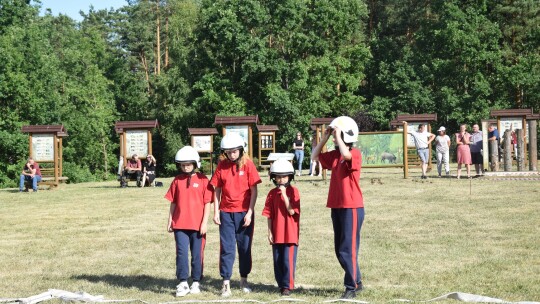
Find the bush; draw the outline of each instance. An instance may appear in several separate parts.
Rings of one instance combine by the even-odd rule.
[[[85,166],[81,166],[74,163],[68,162],[64,162],[63,167],[63,175],[68,176],[68,183],[77,183],[95,181],[96,177],[92,174],[89,168]]]

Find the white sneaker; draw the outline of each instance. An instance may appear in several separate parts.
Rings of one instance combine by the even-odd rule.
[[[187,295],[190,291],[188,283],[184,281],[185,282],[181,282],[178,286],[177,284],[176,297],[183,297]]]
[[[252,290],[249,286],[248,281],[247,283],[247,279],[241,279],[240,286],[243,292],[246,293],[251,293],[252,291]]]
[[[224,297],[229,297],[233,294],[232,293],[230,289],[230,283],[226,283],[224,282],[223,284],[221,296]]]
[[[200,291],[200,286],[199,282],[193,282],[190,288],[190,293],[193,294],[198,294],[202,291]]]

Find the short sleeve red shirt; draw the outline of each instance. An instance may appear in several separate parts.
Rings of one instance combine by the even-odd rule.
[[[177,204],[172,217],[172,225],[173,229],[199,230],[203,217],[205,204],[211,202],[213,197],[213,189],[209,184],[208,178],[203,173],[197,173],[191,176],[189,188],[187,185],[188,176],[184,174],[176,176],[166,194],[165,198],[173,204]]]
[[[298,190],[292,186],[286,187],[286,194],[289,199],[289,202],[295,213],[292,217],[288,212],[281,194],[281,190],[277,188],[272,189],[267,196],[262,215],[272,220],[272,224],[271,228],[275,245],[276,244],[294,244],[298,245],[299,239],[300,204],[300,198]]]
[[[215,172],[210,181],[210,184],[216,188],[222,188],[219,210],[226,212],[243,212],[248,210],[249,208],[251,196],[251,187],[252,187],[262,182],[255,166],[251,160],[247,160],[237,173],[236,163],[226,160],[219,162],[219,163]]]
[[[319,159],[323,168],[332,170],[327,205],[328,208],[364,208],[362,192],[360,187],[361,155],[360,151],[355,148],[350,150],[353,158],[349,161],[344,160],[339,150],[335,150],[325,153],[319,154]]]
[[[127,168],[134,168],[132,169],[138,168],[142,168],[141,164],[141,160],[139,159],[138,158],[136,162],[133,162],[133,160],[129,160],[127,164]]]

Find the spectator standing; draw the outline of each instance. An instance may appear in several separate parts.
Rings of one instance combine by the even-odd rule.
[[[467,177],[470,178],[470,174],[471,156],[470,147],[469,147],[471,135],[466,131],[467,125],[461,123],[459,132],[455,134],[456,138],[457,150],[457,159],[458,165],[457,174],[457,178],[460,179],[461,175],[461,169],[463,164],[465,164],[467,172]]]
[[[293,142],[293,146],[295,157],[298,163],[298,170],[297,175],[300,176],[302,175],[302,164],[304,156],[304,141],[300,132],[298,132],[294,141]]]
[[[499,145],[500,147],[500,136],[495,124],[490,124],[488,128],[488,141],[491,142],[495,141],[497,142],[496,147],[497,145],[497,152],[500,152]],[[493,153],[493,151],[491,151],[491,144],[488,145],[489,149],[490,160],[491,162],[491,156]],[[500,162],[501,153],[498,153],[498,159]]]
[[[422,163],[422,174],[421,179],[427,179],[426,173],[429,160],[429,144],[435,139],[435,135],[427,131],[425,124],[420,124],[417,131],[407,132],[412,135],[415,142],[415,145],[417,149],[418,155]]]
[[[442,171],[442,166],[444,165],[447,178],[450,174],[449,159],[449,149],[451,142],[450,137],[446,133],[446,128],[442,125],[438,130],[438,134],[435,139],[436,145],[437,159],[437,163],[438,177],[441,177]]]
[[[472,163],[475,167],[476,175],[480,175],[484,173],[483,162],[483,154],[482,156],[483,148],[483,133],[479,129],[479,124],[473,124],[470,145],[471,157]]]

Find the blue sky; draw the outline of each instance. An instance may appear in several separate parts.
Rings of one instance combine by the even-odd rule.
[[[79,13],[81,10],[88,13],[90,5],[93,5],[95,10],[102,9],[108,9],[112,8],[116,9],[121,7],[127,5],[127,0],[41,0],[42,6],[42,15],[46,8],[50,8],[54,17],[61,13],[67,15],[72,18],[78,21],[83,20]]]

